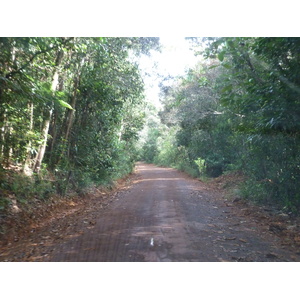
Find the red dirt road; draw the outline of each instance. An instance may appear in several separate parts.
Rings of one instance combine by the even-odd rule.
[[[277,236],[254,218],[243,216],[237,207],[225,199],[220,192],[214,190],[198,180],[192,179],[183,173],[173,169],[139,163],[136,168],[136,181],[127,189],[116,194],[106,209],[98,209],[86,211],[84,216],[79,212],[71,219],[65,233],[58,236],[59,228],[59,222],[51,224],[51,228],[42,228],[44,239],[36,240],[33,233],[30,239],[5,249],[0,255],[0,261],[28,261],[115,262],[172,262],[181,261],[188,262],[239,261],[300,261],[299,252],[295,249],[285,247]]]

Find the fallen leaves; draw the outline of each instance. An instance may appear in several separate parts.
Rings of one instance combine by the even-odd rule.
[[[269,227],[269,231],[271,231],[275,233],[279,233],[286,229],[287,228],[283,225],[279,223],[272,223],[274,224],[270,224]]]
[[[238,240],[244,243],[246,243],[248,242],[244,239],[240,239]]]
[[[224,240],[236,240],[236,237],[225,237]]]
[[[278,256],[276,254],[272,253],[267,253],[266,256],[266,258],[273,259],[278,258]]]

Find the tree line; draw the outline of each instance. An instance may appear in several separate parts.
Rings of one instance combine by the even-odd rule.
[[[71,37],[1,37],[0,42],[0,171],[1,187],[0,208],[4,209],[10,202],[7,195],[12,193],[20,201],[34,197],[43,199],[54,191],[64,195],[69,188],[80,192],[87,186],[107,182],[131,172],[137,153],[135,145],[138,138],[138,132],[143,126],[144,119],[143,82],[137,65],[130,57],[149,53],[150,49],[159,49],[159,38],[105,38],[95,37],[91,38]]]
[[[200,53],[205,59],[171,85],[161,85],[161,97],[165,108],[159,113],[160,119],[150,118],[148,124],[148,134],[142,150],[143,158],[147,161],[178,168],[187,172],[194,176],[205,176],[216,177],[229,172],[237,172],[246,178],[238,192],[240,196],[255,201],[266,203],[291,213],[298,213],[300,205],[300,49],[300,37],[272,37],[240,38],[219,38],[191,39],[195,45],[204,45]]]

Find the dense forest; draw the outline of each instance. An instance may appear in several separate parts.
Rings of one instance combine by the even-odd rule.
[[[236,196],[269,205],[289,213],[298,214],[300,205],[300,39],[291,37],[273,38],[262,37],[256,38],[243,38],[190,38],[191,42],[203,46],[202,50],[195,54],[204,56],[204,60],[192,69],[183,77],[179,78],[171,85],[161,85],[161,98],[164,104],[164,110],[159,112],[160,118],[155,117],[155,113],[150,114],[146,142],[143,147],[143,156],[146,161],[165,166],[171,166],[187,172],[196,177],[216,177],[222,174],[234,173],[243,180],[243,184],[235,190]]]
[[[34,205],[35,201],[46,200],[53,194],[65,195],[70,190],[80,193],[92,185],[106,184],[131,172],[137,157],[136,142],[144,121],[143,82],[138,66],[131,57],[148,54],[151,49],[159,49],[159,38],[89,38],[69,37],[33,38],[29,37],[15,38],[5,37],[0,39],[0,175],[1,184],[0,210],[4,210],[13,204],[24,204]]]
[[[300,89],[300,38],[189,38],[191,44],[203,47],[195,54],[203,57],[202,61],[170,85],[161,83],[161,100],[164,108],[160,111],[146,103],[144,95],[144,85],[137,63],[131,58],[143,54],[149,54],[150,50],[159,50],[159,38],[74,38],[68,37],[52,38],[0,38],[0,211],[4,211],[14,203],[34,205],[34,201],[46,200],[53,194],[66,195],[69,190],[81,193],[88,187],[107,184],[132,172],[135,162],[140,159],[163,166],[171,166],[184,171],[195,177],[217,177],[223,174],[234,173],[244,178],[242,186],[235,191],[238,197],[269,204],[294,214],[299,211],[300,201]],[[144,127],[148,130],[144,142],[139,141],[139,133]]]

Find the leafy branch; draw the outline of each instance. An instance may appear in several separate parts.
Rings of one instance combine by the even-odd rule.
[[[65,45],[70,41],[74,39],[73,37],[67,39],[61,38],[62,42],[61,44],[56,43],[54,46],[50,46],[40,51],[38,51],[31,56],[27,62],[22,65],[22,66],[15,70],[10,72],[5,75],[5,78],[9,79],[14,76],[14,75],[19,73],[23,70],[27,68],[34,60],[37,56],[50,52],[57,49],[63,45]]]

